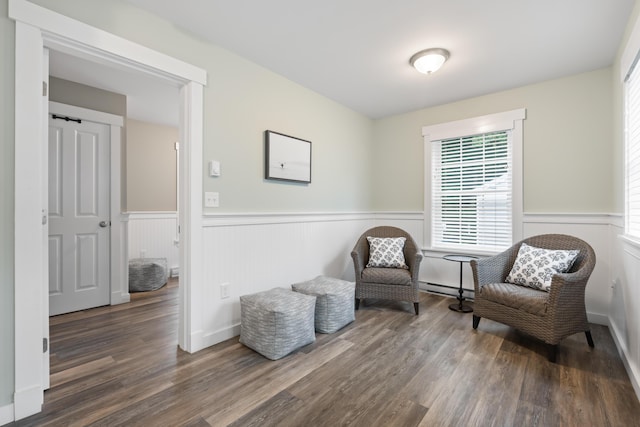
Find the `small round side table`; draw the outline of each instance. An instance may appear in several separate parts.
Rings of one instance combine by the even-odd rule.
[[[443,256],[443,259],[460,263],[459,288],[459,296],[457,297],[458,303],[456,303],[449,305],[449,308],[454,311],[465,313],[473,312],[473,308],[470,306],[462,303],[466,300],[463,296],[463,287],[462,283],[463,277],[463,264],[479,258],[474,256],[453,254],[454,255],[447,255]]]

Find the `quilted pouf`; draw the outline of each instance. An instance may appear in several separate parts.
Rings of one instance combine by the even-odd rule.
[[[324,276],[319,276],[312,280],[292,285],[293,290],[300,293],[316,296],[315,321],[315,331],[322,333],[333,333],[355,320],[354,308],[355,294],[355,283]]]
[[[316,297],[295,292],[282,288],[275,288],[270,290],[240,297],[241,311],[241,327],[240,342],[271,360],[277,360],[299,348],[315,341],[314,320]]]
[[[129,260],[129,292],[141,292],[157,290],[167,284],[168,276],[167,262],[166,258],[138,258]]]

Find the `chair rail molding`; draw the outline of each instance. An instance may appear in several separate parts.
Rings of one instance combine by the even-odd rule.
[[[523,215],[523,223],[543,223],[552,224],[556,223],[577,224],[618,225],[623,223],[623,215],[615,213],[549,213],[525,212]]]

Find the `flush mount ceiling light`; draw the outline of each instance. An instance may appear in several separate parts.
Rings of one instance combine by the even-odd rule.
[[[410,59],[410,64],[420,72],[426,74],[432,73],[438,70],[445,62],[449,57],[449,53],[446,49],[438,48],[432,48],[423,50],[413,55]]]

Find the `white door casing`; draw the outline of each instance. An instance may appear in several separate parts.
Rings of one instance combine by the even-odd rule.
[[[42,358],[43,380],[43,389],[46,390],[50,388],[50,340],[48,316],[49,310],[49,294],[43,293],[42,303],[45,316],[43,316],[43,353]],[[43,51],[42,74],[45,89],[43,92],[42,102],[43,110],[48,110],[49,94],[49,50],[45,48]],[[49,242],[48,202],[48,195],[42,192],[42,220],[43,224],[42,233],[43,249],[48,247]],[[46,138],[41,141],[41,149],[43,153],[41,166],[42,174],[42,184],[43,188],[48,188],[48,166],[49,160],[47,155],[48,151],[49,142]],[[43,255],[41,258],[43,263],[42,272],[44,274],[43,281],[48,281],[49,266],[48,257]],[[49,124],[48,116],[42,116],[40,121],[43,130],[43,134],[48,134]]]
[[[42,102],[42,83],[43,51],[45,47],[83,58],[160,78],[180,88],[180,139],[182,144],[180,192],[181,272],[180,283],[179,344],[182,349],[192,352],[202,349],[202,294],[202,154],[203,132],[203,89],[206,84],[206,71],[24,0],[9,0],[8,15],[15,23],[15,218],[14,258],[15,262],[14,365],[14,418],[18,420],[40,411],[43,400],[43,329],[48,327],[48,317],[43,309],[47,291],[43,257],[47,251],[43,235],[42,214],[44,195],[48,191],[41,170],[34,171],[33,164],[42,164],[45,152],[43,145],[47,135],[45,126],[33,126],[33,117],[41,117],[45,121],[48,112]],[[112,233],[119,237],[121,246],[126,246],[126,227],[113,221],[118,214],[112,213]],[[113,267],[121,278],[126,276],[125,260],[119,259],[120,266]],[[112,148],[112,156],[119,154],[119,145]],[[113,182],[120,178],[112,176],[112,188],[120,187]],[[112,209],[117,195],[112,191]],[[112,265],[117,264],[112,253]]]
[[[51,112],[49,123],[48,181],[49,243],[48,247],[49,263],[49,316],[56,315],[110,304],[110,292],[109,269],[110,265],[109,242],[110,237],[109,178],[110,128],[107,124],[97,123],[75,117],[71,121],[56,117],[61,117]]]

